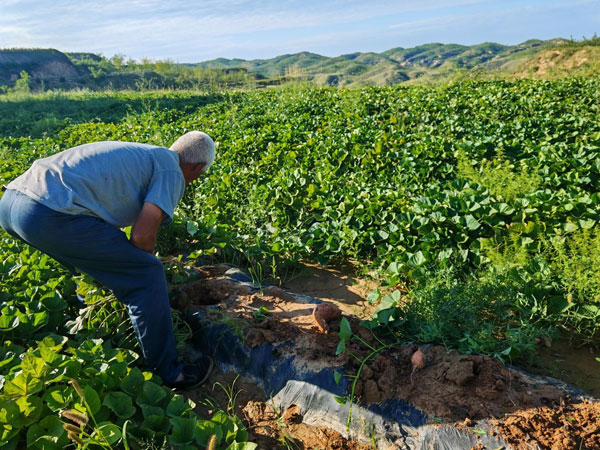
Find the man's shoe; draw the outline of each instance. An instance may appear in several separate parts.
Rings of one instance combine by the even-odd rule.
[[[174,381],[167,384],[169,387],[180,390],[187,390],[199,386],[207,380],[214,366],[213,359],[207,356],[202,356],[194,365],[184,365],[181,374],[183,375],[183,379],[179,381]]]

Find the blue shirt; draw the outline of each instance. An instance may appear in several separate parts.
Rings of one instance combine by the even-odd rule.
[[[96,142],[75,147],[37,161],[23,174],[10,183],[7,187],[21,192],[53,210],[67,214],[96,216],[117,227],[133,225],[141,210],[144,202],[151,202],[160,208],[166,215],[162,225],[167,225],[172,221],[174,209],[184,193],[185,181],[179,165],[179,157],[176,152],[163,147],[135,143],[119,142]]]

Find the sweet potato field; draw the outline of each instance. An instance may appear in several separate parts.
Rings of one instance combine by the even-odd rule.
[[[158,250],[171,285],[185,283],[192,260],[243,267],[256,282],[280,283],[304,262],[334,266],[351,262],[357,272],[377,285],[368,298],[375,311],[362,324],[387,342],[441,345],[463,353],[489,355],[506,364],[531,361],[540,342],[568,335],[574,344],[600,345],[600,78],[559,80],[463,82],[448,85],[341,90],[298,86],[278,90],[213,94],[170,92],[154,93],[50,94],[0,98],[0,183],[7,184],[37,159],[92,140],[124,140],[168,146],[182,133],[195,129],[206,131],[218,144],[216,162],[206,176],[187,188],[173,225],[161,231]],[[210,416],[199,416],[192,401],[164,387],[158,378],[138,368],[139,354],[125,309],[90,278],[74,279],[51,259],[0,232],[0,389],[0,447],[63,448],[68,444],[112,448],[204,447],[213,435],[218,448],[255,449],[241,420],[227,408],[213,408]],[[175,313],[178,338],[183,347],[190,331]],[[77,306],[75,280],[86,299],[85,308]],[[72,414],[85,414],[85,424],[79,423]]]

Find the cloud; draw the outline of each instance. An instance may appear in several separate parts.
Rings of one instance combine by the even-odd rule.
[[[163,33],[195,32],[204,35],[223,35],[282,29],[327,26],[371,19],[388,15],[435,9],[440,7],[481,3],[481,0],[457,0],[451,1],[431,0],[396,2],[377,0],[366,2],[359,0],[307,1],[289,0],[209,0],[201,2],[186,0],[166,2],[162,0],[100,0],[85,1],[63,0],[48,1],[40,0],[11,1],[10,5],[20,5],[19,8],[4,8],[13,16],[0,15],[0,24],[9,21],[18,21],[31,30],[39,30],[40,36],[47,35],[53,30],[70,28],[85,37],[85,31],[92,29],[102,30],[106,28],[132,34],[140,30],[159,30]]]
[[[303,49],[324,53],[346,53],[357,50],[358,45],[364,52],[366,43],[377,43],[377,48],[399,46],[398,39],[409,39],[411,32],[426,43],[459,24],[465,30],[480,29],[486,20],[495,23],[503,13],[508,21],[511,13],[534,13],[522,8],[531,7],[533,12],[553,5],[563,8],[567,5],[590,5],[592,0],[559,1],[525,0],[390,0],[220,0],[0,0],[0,43],[12,46],[52,47],[67,51],[92,51],[109,55],[120,53],[137,58],[144,56],[175,59],[190,62],[221,56],[250,58],[273,56]],[[488,29],[481,32],[483,41],[487,30],[491,34],[496,30]],[[535,37],[535,29],[531,29],[531,37]]]

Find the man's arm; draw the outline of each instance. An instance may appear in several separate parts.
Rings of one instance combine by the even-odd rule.
[[[150,202],[144,202],[143,207],[132,228],[130,236],[130,240],[134,246],[150,253],[154,253],[157,237],[158,230],[163,220],[163,211],[157,206]]]

